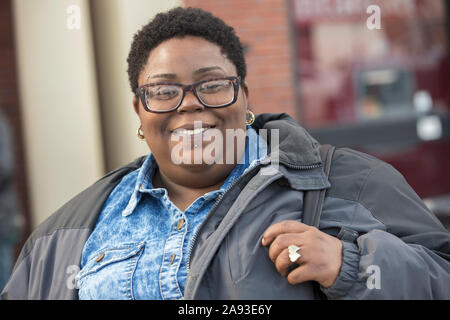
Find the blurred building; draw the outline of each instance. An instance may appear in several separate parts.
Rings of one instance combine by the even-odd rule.
[[[25,234],[68,200],[107,172],[148,152],[147,146],[135,138],[138,121],[131,104],[132,94],[128,85],[126,60],[133,34],[157,13],[179,5],[200,7],[212,12],[232,25],[245,46],[248,68],[249,102],[255,112],[287,112],[312,132],[319,141],[362,150],[393,164],[445,223],[450,223],[449,203],[450,187],[450,112],[448,51],[449,27],[447,21],[449,2],[444,0],[245,0],[166,0],[162,1],[134,0],[2,0],[0,4],[0,106],[12,124],[15,141],[17,183],[27,222]],[[380,26],[374,28],[378,12],[367,10],[371,4],[379,8]]]
[[[250,102],[257,112],[286,112],[292,115],[321,142],[361,150],[384,160],[396,167],[450,230],[450,109],[449,74],[449,26],[447,20],[450,10],[450,2],[445,0],[311,0],[237,1],[184,0],[186,4],[203,8],[211,11],[233,25],[247,48],[247,60],[249,67]]]

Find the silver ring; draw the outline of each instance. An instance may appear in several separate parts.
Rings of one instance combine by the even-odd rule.
[[[289,257],[289,258],[291,262],[295,262],[302,256],[298,252],[300,249],[301,248],[295,245],[290,245],[289,247],[288,245]]]

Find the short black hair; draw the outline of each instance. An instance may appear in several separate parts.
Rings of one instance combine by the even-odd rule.
[[[243,47],[233,28],[225,23],[224,21],[208,12],[199,8],[187,7],[189,8],[177,7],[166,12],[157,14],[152,20],[139,31],[134,36],[130,51],[127,59],[128,67],[127,71],[132,92],[136,94],[138,86],[138,78],[146,63],[151,50],[156,47],[164,41],[173,38],[181,38],[187,36],[197,36],[216,44],[220,47],[222,52],[235,66],[237,70],[237,74],[244,80],[246,76],[246,66]]]

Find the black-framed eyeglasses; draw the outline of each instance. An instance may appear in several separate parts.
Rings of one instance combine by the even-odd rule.
[[[160,113],[169,112],[177,109],[181,104],[187,91],[192,91],[200,103],[204,106],[210,108],[220,108],[229,106],[236,102],[241,80],[239,76],[231,76],[211,79],[200,81],[189,85],[185,85],[177,83],[163,82],[146,84],[138,88],[137,92],[146,111],[151,112]]]

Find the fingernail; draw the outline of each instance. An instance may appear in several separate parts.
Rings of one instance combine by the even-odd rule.
[[[263,236],[262,241],[262,245],[265,246],[265,239]]]

